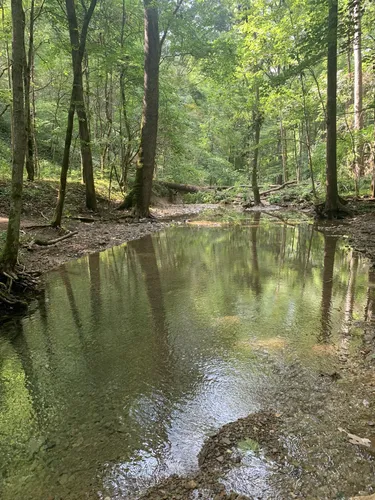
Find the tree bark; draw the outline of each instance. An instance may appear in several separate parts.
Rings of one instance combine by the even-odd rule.
[[[30,9],[29,32],[29,40],[27,58],[25,58],[24,84],[25,92],[25,115],[27,143],[26,150],[26,169],[29,181],[34,181],[35,175],[34,137],[34,130],[32,116],[32,110],[30,97],[31,91],[31,83],[32,69],[34,62],[34,24],[35,0],[31,0]]]
[[[74,126],[75,102],[75,85],[73,84],[69,110],[68,115],[68,120],[66,132],[65,143],[62,165],[60,175],[60,180],[58,196],[54,217],[51,223],[52,227],[60,227],[61,225],[64,204],[66,192],[67,178],[69,167],[70,150],[71,146],[73,130]]]
[[[262,122],[262,116],[259,109],[259,87],[256,85],[255,94],[256,101],[253,113],[254,141],[254,148],[252,166],[252,187],[254,199],[254,205],[260,205],[261,203],[258,182],[258,165],[259,151],[260,137]]]
[[[364,125],[363,112],[363,88],[362,65],[362,44],[361,21],[361,0],[353,0],[353,7],[354,34],[353,43],[354,65],[354,119],[355,141],[355,174],[357,182],[364,172],[363,143],[362,139],[360,135]]]
[[[86,114],[83,92],[82,61],[84,54],[88,28],[97,0],[91,0],[90,7],[86,12],[81,33],[81,41],[79,36],[77,20],[75,12],[74,0],[66,0],[67,14],[69,22],[69,29],[72,48],[73,74],[73,83],[69,108],[62,166],[60,176],[60,182],[57,203],[53,220],[51,224],[54,227],[59,227],[61,223],[66,191],[68,169],[69,169],[70,150],[74,125],[74,117],[76,105],[80,103],[79,112],[77,108],[81,141],[81,146],[82,162],[88,161],[85,165],[84,172],[86,184],[86,206],[92,210],[96,210],[96,200],[93,174],[90,136]]]
[[[287,159],[287,152],[286,135],[286,131],[284,127],[282,118],[280,118],[280,139],[281,155],[283,171],[283,181],[284,183],[288,182],[288,178]]]
[[[17,262],[19,246],[19,236],[22,201],[23,177],[23,172],[25,157],[26,136],[25,129],[24,96],[24,82],[23,77],[25,54],[24,34],[25,28],[25,17],[22,5],[22,0],[11,0],[11,10],[13,27],[12,42],[12,58],[13,62],[12,67],[13,127],[12,156],[12,180],[11,203],[7,233],[5,246],[1,258],[1,263],[0,267],[4,270],[13,270]]]
[[[159,79],[160,47],[158,20],[158,8],[152,0],[144,0],[144,93],[140,149],[139,160],[136,171],[136,176],[134,190],[134,209],[137,216],[146,217],[150,215],[149,210],[152,188],[152,181],[154,172],[158,123],[159,93]]]
[[[303,101],[304,125],[305,125],[306,141],[308,157],[309,168],[312,187],[313,193],[314,198],[316,199],[316,191],[314,177],[313,164],[311,146],[311,141],[310,126],[306,100],[306,90],[304,81],[304,77],[302,73],[300,73],[301,88],[302,92]],[[303,123],[302,126],[303,129]]]
[[[326,155],[326,192],[325,213],[328,218],[337,217],[339,210],[339,202],[337,180],[337,125],[336,121],[337,111],[337,40],[338,18],[338,4],[337,0],[329,0],[328,31],[328,47],[327,70],[327,132]]]
[[[96,210],[97,208],[94,180],[90,133],[89,128],[84,97],[82,64],[84,55],[88,28],[97,0],[91,0],[90,8],[86,11],[81,33],[79,32],[77,19],[74,0],[66,0],[66,6],[69,29],[70,40],[72,48],[72,59],[75,87],[75,106],[78,118],[82,161],[86,190],[86,205],[88,209]]]

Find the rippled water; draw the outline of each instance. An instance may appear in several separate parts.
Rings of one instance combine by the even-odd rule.
[[[1,499],[94,498],[128,498],[165,475],[194,471],[197,467],[197,455],[205,438],[226,423],[266,407],[290,408],[294,415],[303,408],[298,424],[309,414],[316,417],[322,407],[334,413],[333,399],[322,404],[318,384],[321,373],[335,371],[341,355],[356,350],[361,343],[361,333],[356,334],[355,321],[370,320],[375,307],[373,274],[366,263],[345,246],[344,242],[317,232],[308,224],[277,224],[267,217],[256,214],[241,224],[227,227],[177,227],[68,264],[49,274],[45,293],[30,316],[3,327],[0,339],[0,435]],[[289,498],[268,485],[273,466],[257,467],[259,477],[249,487],[243,468],[223,479],[227,484],[246,494],[256,491],[260,498]],[[287,447],[300,458],[303,454],[300,430],[294,429]],[[308,424],[310,439],[316,431]]]

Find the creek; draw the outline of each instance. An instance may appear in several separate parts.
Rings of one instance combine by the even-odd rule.
[[[254,412],[270,408],[284,417],[285,432],[281,445],[289,458],[289,474],[282,473],[264,458],[253,455],[221,479],[228,489],[256,498],[291,498],[290,492],[301,498],[344,498],[375,486],[373,459],[349,442],[336,428],[341,427],[358,434],[371,432],[372,401],[364,400],[363,387],[351,371],[363,343],[366,328],[375,313],[375,274],[366,261],[349,249],[344,240],[317,232],[310,223],[283,223],[259,213],[227,226],[213,221],[181,225],[64,265],[47,275],[46,288],[30,314],[2,326],[0,340],[0,496],[3,500],[70,499],[98,498],[105,499],[137,498],[147,487],[172,474],[189,474],[198,469],[197,456],[205,439],[227,423]]]

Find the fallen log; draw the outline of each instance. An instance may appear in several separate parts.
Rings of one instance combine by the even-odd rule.
[[[271,193],[284,189],[285,187],[297,184],[297,181],[295,180],[293,181],[289,181],[277,187],[269,189],[260,193],[260,196],[264,196]]]
[[[162,181],[158,181],[159,184],[173,190],[189,193],[194,193],[204,191],[228,191],[233,189],[242,188],[249,189],[252,187],[249,185],[223,186],[216,186],[218,185],[210,186],[199,186],[184,184]]]
[[[79,233],[77,232],[79,231],[72,231],[74,232],[70,232],[58,238],[51,240],[43,240],[37,239],[33,242],[36,244],[40,246],[48,246],[53,245],[64,240],[69,238]]]
[[[174,183],[172,182],[158,181],[159,184],[170,189],[177,191],[189,193],[196,193],[200,191],[205,191],[209,189],[210,188],[184,184]]]

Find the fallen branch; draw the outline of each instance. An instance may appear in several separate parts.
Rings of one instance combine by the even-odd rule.
[[[31,230],[41,228],[39,229],[46,228],[50,228],[51,226],[51,224],[35,224],[37,225],[33,225],[23,226],[23,229],[27,230]]]
[[[37,239],[33,242],[36,244],[40,246],[48,246],[53,245],[64,240],[69,238],[79,233],[77,232],[79,231],[74,231],[52,240],[43,240]]]
[[[72,217],[68,217],[68,219],[73,220],[77,220],[84,223],[92,223],[102,220],[100,219],[95,219],[91,217],[77,216],[70,216]]]
[[[196,193],[200,191],[205,191],[209,188],[185,184],[181,184],[170,182],[159,181],[159,184],[163,186],[173,190],[178,191],[189,193]]]
[[[267,190],[260,193],[260,196],[264,196],[271,193],[284,189],[285,187],[297,184],[297,181],[295,180],[293,181],[289,181],[277,187],[272,188]]]

